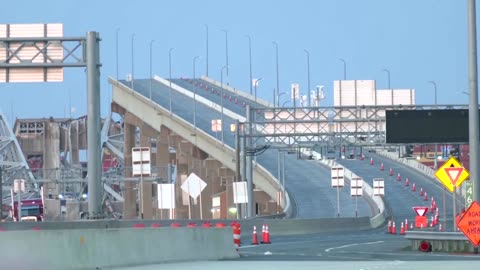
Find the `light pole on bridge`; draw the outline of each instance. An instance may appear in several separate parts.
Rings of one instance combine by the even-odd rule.
[[[193,111],[193,124],[195,129],[196,127],[196,95],[195,82],[192,83],[193,93],[193,104],[194,102]],[[196,60],[200,58],[200,56],[195,56],[193,59],[193,80],[195,80],[195,76],[196,76],[195,72]]]
[[[224,146],[224,127],[223,129],[224,123],[224,107],[223,102],[224,98],[223,79],[223,73],[224,69],[227,69],[227,74],[228,72],[228,66],[226,65],[221,68],[221,106],[221,136],[222,146]]]
[[[175,48],[170,48],[169,51],[169,106],[170,114],[172,114],[172,89],[171,82],[172,78],[171,71],[171,54],[174,49]]]

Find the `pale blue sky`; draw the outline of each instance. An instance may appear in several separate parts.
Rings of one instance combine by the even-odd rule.
[[[302,95],[306,93],[307,80],[305,48],[310,51],[311,85],[325,85],[327,97],[324,104],[332,105],[333,80],[343,78],[343,65],[338,58],[347,60],[347,79],[376,79],[378,88],[387,88],[385,68],[391,70],[391,88],[413,88],[417,90],[417,104],[433,104],[433,86],[426,81],[435,80],[438,86],[438,103],[443,104],[462,104],[467,102],[467,95],[459,93],[467,90],[468,81],[467,64],[467,37],[466,0],[299,0],[295,1],[255,0],[230,1],[224,0],[123,1],[77,0],[17,0],[0,9],[0,23],[63,23],[65,36],[80,36],[91,30],[101,32],[102,89],[102,114],[106,115],[110,90],[107,78],[115,75],[115,30],[119,28],[120,52],[119,67],[121,80],[131,71],[131,35],[135,32],[135,78],[149,77],[149,41],[155,39],[153,73],[168,78],[168,49],[173,46],[172,63],[173,77],[192,76],[192,58],[197,55],[202,57],[197,63],[197,75],[205,74],[205,24],[209,25],[209,75],[220,81],[220,71],[225,62],[224,29],[228,30],[230,76],[228,80],[232,86],[249,91],[248,46],[246,34],[252,36],[253,76],[263,78],[258,90],[259,95],[270,100],[276,83],[274,40],[279,44],[280,82],[281,92],[288,90],[293,82],[300,82]],[[64,83],[20,84],[0,84],[0,108],[10,119],[12,109],[15,117],[62,117],[69,112],[69,90],[72,97],[72,106],[77,108],[74,116],[86,113],[85,75],[82,69],[67,69]]]

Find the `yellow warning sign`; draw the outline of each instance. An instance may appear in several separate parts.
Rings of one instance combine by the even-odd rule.
[[[443,164],[436,172],[435,175],[440,181],[450,192],[454,192],[454,187],[460,187],[463,182],[464,181],[469,178],[469,173],[460,163],[455,157],[451,157],[448,161]]]

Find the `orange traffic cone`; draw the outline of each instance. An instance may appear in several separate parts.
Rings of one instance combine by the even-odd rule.
[[[405,235],[405,229],[404,224],[402,221],[400,231],[400,235]]]
[[[253,229],[253,233],[252,240],[251,244],[254,245],[258,245],[259,243],[258,244],[258,239],[257,235],[256,226],[254,226]]]
[[[385,164],[381,163],[380,170],[383,171],[384,171],[384,165]]]
[[[407,177],[405,181],[405,186],[407,186],[408,188],[409,184],[409,180]]]
[[[372,157],[370,160],[370,165],[374,165],[374,161]]]
[[[395,222],[393,222],[392,229],[392,234],[396,234],[395,235],[397,234],[396,226]]]
[[[261,243],[264,244],[271,244],[270,239],[270,233],[269,235],[268,225],[265,225],[265,237]]]
[[[420,190],[420,196],[424,196],[424,192],[422,187]]]
[[[408,229],[408,219],[405,219],[405,231],[409,230]]]
[[[390,220],[388,221],[387,230],[387,234],[391,234],[392,232],[392,221]]]
[[[428,196],[426,191],[424,194],[424,201],[428,201]]]
[[[439,224],[439,231],[442,231],[442,224]]]
[[[417,184],[413,183],[412,188],[412,192],[416,192],[416,185]]]
[[[262,227],[262,239],[261,243],[263,243],[266,237],[266,231],[265,226],[267,225],[263,224]]]
[[[397,181],[401,181],[401,176],[399,172],[397,176]]]
[[[414,229],[413,224],[412,222],[410,225],[410,230],[413,230]]]
[[[393,170],[391,167],[389,171],[389,176],[393,176]]]

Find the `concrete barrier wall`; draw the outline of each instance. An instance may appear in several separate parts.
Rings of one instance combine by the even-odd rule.
[[[232,93],[243,97],[252,100],[250,101],[255,101],[255,97],[246,92],[242,91],[241,91],[230,86],[225,84],[221,85],[220,82],[214,80],[210,78],[205,76],[201,76],[201,79],[218,87],[222,87],[223,86],[224,90],[228,91]],[[266,107],[273,107],[274,105],[268,101],[265,100],[257,96],[257,103],[258,103]]]
[[[242,227],[243,232],[251,233],[254,225],[260,228],[264,224],[268,224],[272,235],[286,235],[307,233],[339,232],[346,231],[356,231],[362,229],[371,229],[371,218],[367,217],[351,218],[343,218],[300,219],[281,219],[259,218],[242,220],[238,220]],[[218,223],[223,223],[227,226],[231,225],[232,220],[138,220],[100,220],[96,221],[57,222],[38,222],[40,223],[26,222],[16,223],[12,222],[0,223],[0,238],[3,233],[18,230],[30,230],[34,229],[47,230],[63,230],[108,229],[133,228],[135,224],[144,224],[147,228],[154,224],[161,224],[162,227],[170,227],[172,223],[179,223],[184,227],[191,223],[196,223],[199,227],[205,222],[209,222],[214,226]]]
[[[1,269],[47,269],[51,270],[80,269],[90,269],[150,264],[177,261],[208,260],[215,260],[231,258],[235,258],[239,256],[234,247],[232,237],[232,230],[228,228],[140,228],[132,229],[54,230],[0,232],[0,253]]]

